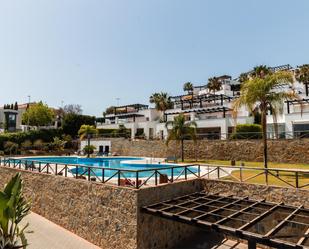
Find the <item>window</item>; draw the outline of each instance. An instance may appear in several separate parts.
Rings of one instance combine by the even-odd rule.
[[[293,124],[294,137],[298,138],[302,137],[302,138],[304,137],[309,138],[309,123],[305,124]]]

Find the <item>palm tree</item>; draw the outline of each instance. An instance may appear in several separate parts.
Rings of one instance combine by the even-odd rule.
[[[282,106],[282,102],[287,99],[298,99],[298,95],[292,90],[288,92],[284,91],[280,91],[280,88],[274,89],[284,83],[287,84],[293,85],[294,82],[292,73],[287,71],[277,71],[279,72],[265,74],[264,72],[262,77],[254,77],[248,80],[242,84],[240,97],[234,101],[233,106],[233,111],[234,117],[236,120],[238,111],[242,106],[245,106],[252,112],[257,109],[261,111],[261,118],[263,137],[264,166],[266,169],[268,165],[267,150],[267,122],[266,120],[268,111],[271,109],[275,127],[275,130],[277,126],[276,122],[278,113]]]
[[[209,78],[208,81],[207,88],[215,94],[215,92],[221,90],[222,86],[222,83],[220,79],[216,77],[211,77],[213,78]]]
[[[298,82],[305,84],[309,84],[309,64],[305,64],[301,66],[297,66],[299,67],[295,70],[295,77]],[[306,96],[308,96],[308,86],[306,86]]]
[[[167,109],[171,109],[173,105],[168,94],[164,92],[159,92],[161,93],[155,93],[150,96],[149,102],[156,105],[155,106],[156,110],[163,112],[163,116]]]
[[[255,77],[263,78],[267,75],[272,73],[271,68],[265,65],[260,65],[255,67],[254,68],[250,73],[249,73],[252,78],[257,78]]]
[[[185,84],[184,82],[183,89],[183,90],[188,92],[188,94],[193,93],[193,84],[190,82],[186,82]]]
[[[241,73],[239,76],[238,80],[241,84],[242,83],[246,82],[249,78],[248,79],[248,74],[246,73]]]
[[[79,135],[81,140],[85,138],[87,138],[88,142],[88,145],[86,146],[90,147],[90,140],[92,135],[97,134],[98,131],[97,130],[95,127],[96,126],[88,125],[82,125],[79,130],[78,132],[78,136]],[[87,157],[89,157],[89,151],[87,154]]]
[[[189,138],[192,139],[195,143],[196,139],[196,129],[197,125],[194,121],[186,122],[185,117],[182,113],[174,118],[174,121],[169,121],[166,123],[166,127],[169,131],[168,132],[168,136],[166,142],[167,146],[171,140],[176,140],[176,141],[181,143],[181,155],[182,163],[184,160],[184,140]],[[169,129],[170,126],[172,126],[170,130]]]

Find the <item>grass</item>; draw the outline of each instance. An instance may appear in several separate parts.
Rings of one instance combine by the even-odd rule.
[[[269,168],[273,168],[290,169],[302,169],[309,170],[309,164],[304,164],[300,163],[296,164],[286,163],[281,163],[269,162],[268,165]],[[198,163],[203,164],[203,163],[207,164],[226,165],[231,165],[231,163],[230,161],[222,160],[199,160],[197,161],[193,159],[187,159],[186,158],[185,163]],[[246,167],[250,167],[263,168],[263,162],[250,162],[242,161]],[[238,161],[236,163],[237,167],[241,165],[241,161]]]
[[[261,184],[265,184],[265,175],[263,174],[255,177],[246,181],[245,180],[262,172],[259,170],[242,170],[242,178],[245,182],[250,183]],[[309,164],[301,164],[281,163],[277,163],[269,162],[269,168],[288,169],[296,169],[309,170]],[[291,172],[279,172],[279,177],[283,180],[291,184],[291,185],[296,186],[296,180],[295,173]],[[220,165],[231,165],[230,161],[216,160],[203,160],[197,161],[188,159],[190,160],[185,160],[186,163],[200,163]],[[288,184],[282,181],[276,177],[268,174],[268,181],[269,185],[282,186],[289,186]],[[304,185],[309,184],[309,173],[299,173],[299,187]],[[263,162],[244,162],[245,167],[263,168]],[[236,181],[235,178],[240,179],[240,170],[236,170],[232,172],[232,176],[225,177],[224,180],[229,180]],[[237,164],[235,165],[240,166],[241,161],[235,163]],[[305,188],[309,190],[309,185]],[[274,171],[272,173],[276,175]]]

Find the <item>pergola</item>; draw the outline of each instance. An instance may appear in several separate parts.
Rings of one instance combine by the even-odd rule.
[[[134,123],[136,121],[134,120],[138,117],[144,117],[144,115],[135,113],[123,113],[121,114],[117,114],[117,118],[133,118]],[[113,117],[108,117],[109,120],[113,120],[116,119],[116,116],[111,116]]]
[[[249,249],[256,248],[257,243],[277,248],[309,248],[309,209],[306,209],[302,206],[297,207],[286,205],[282,203],[273,203],[262,200],[258,201],[247,198],[240,198],[232,196],[225,197],[217,194],[208,194],[204,191],[191,194],[147,206],[141,208],[144,212],[164,218],[189,224],[198,227],[214,231],[240,239],[247,240]]]
[[[184,104],[187,103],[191,106],[190,107],[191,109],[194,103],[198,103],[201,109],[203,107],[203,105],[202,107],[203,102],[213,102],[220,101],[220,104],[223,105],[224,100],[228,100],[230,102],[234,98],[223,94],[218,95],[214,94],[193,95],[188,94],[190,95],[183,95],[175,96],[171,97],[171,101],[175,104],[180,104],[182,110]]]
[[[114,113],[115,115],[124,113],[133,112],[133,111],[136,112],[140,110],[143,110],[148,109],[148,105],[140,104],[129,104],[131,105],[118,106],[114,107]]]
[[[309,103],[309,99],[301,99],[297,100],[288,100],[286,101],[287,105],[287,111],[289,115],[290,111],[290,107],[291,103],[292,105],[299,104],[297,105],[302,104],[307,104]]]
[[[186,114],[189,113],[203,114],[208,113],[215,113],[222,112],[223,114],[223,118],[227,117],[226,116],[226,112],[231,110],[230,108],[224,107],[214,107],[212,108],[202,108],[190,110],[178,111],[168,112],[164,114],[165,116],[165,120],[167,120],[167,116],[170,115]]]

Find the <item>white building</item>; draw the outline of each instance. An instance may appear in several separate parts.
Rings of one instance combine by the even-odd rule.
[[[197,124],[197,132],[200,138],[217,139],[226,139],[232,132],[234,127],[238,124],[250,124],[254,122],[254,118],[250,112],[243,107],[239,112],[236,121],[232,116],[232,101],[239,96],[240,83],[229,76],[225,75],[218,78],[222,81],[222,88],[214,93],[209,91],[206,85],[202,86],[196,86],[192,93],[170,97],[173,104],[173,109],[169,109],[163,114],[145,105],[138,104],[116,107],[113,114],[106,115],[104,122],[97,123],[97,128],[102,129],[117,129],[121,123],[131,131],[131,138],[136,139],[137,135],[144,134],[146,138],[165,138],[167,135],[167,130],[164,122],[173,120],[175,116],[183,113],[188,121],[195,121]],[[309,103],[308,84],[296,83],[294,87],[302,100],[289,101],[282,103],[282,108],[277,119],[280,137],[290,138],[302,136],[309,130]],[[275,136],[274,127],[274,121],[271,113],[268,113],[267,120],[269,136],[271,137]],[[280,70],[292,70],[289,65],[285,65],[272,68],[273,71]],[[283,84],[279,90],[290,90],[291,86]],[[300,104],[304,107],[301,113]]]
[[[119,125],[123,125],[130,130],[131,134],[131,138],[133,139],[137,137],[144,137],[147,139],[154,138],[157,124],[160,122],[160,115],[162,114],[153,108],[149,108],[148,105],[136,104],[131,104],[133,105],[119,106],[114,108],[114,112],[105,116],[104,122],[97,122],[97,129],[118,129]]]
[[[26,124],[22,124],[22,117],[24,113],[25,113],[29,106],[36,104],[36,103],[32,102],[34,103],[27,104],[29,103],[16,105],[7,105],[8,107],[2,106],[4,107],[0,107],[0,132],[2,132],[6,130],[10,132],[21,131],[34,130],[39,128],[37,127],[29,126]],[[58,128],[58,125],[59,121],[57,116],[53,123],[49,126],[40,127],[40,128],[49,129],[53,129]],[[56,109],[53,110],[56,112]]]

